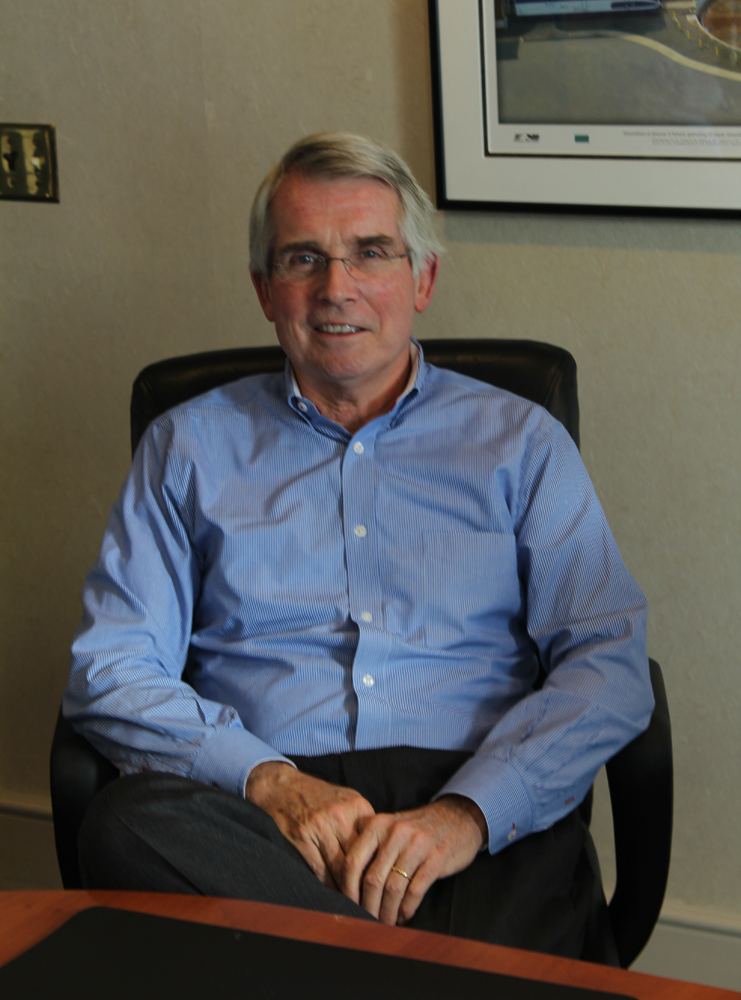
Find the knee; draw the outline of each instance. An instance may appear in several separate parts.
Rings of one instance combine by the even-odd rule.
[[[164,802],[172,790],[192,783],[178,776],[153,772],[145,772],[126,776],[110,782],[97,794],[88,808],[81,827],[92,833],[109,831],[112,825],[115,831],[116,821],[135,822],[136,816],[146,816],[148,812]]]
[[[133,859],[141,849],[141,843],[149,827],[158,822],[157,815],[171,794],[183,785],[193,784],[187,779],[172,775],[148,772],[120,778],[109,783],[97,794],[88,808],[78,834],[78,859],[83,884],[87,887],[106,887],[111,880],[110,872],[119,870],[126,859]]]

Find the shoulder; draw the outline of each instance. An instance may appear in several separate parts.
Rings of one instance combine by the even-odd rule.
[[[218,386],[203,394],[188,400],[164,413],[153,423],[162,425],[166,424],[177,425],[189,422],[197,422],[205,424],[227,420],[234,416],[253,414],[261,408],[268,408],[285,401],[285,378],[283,372],[250,376]]]
[[[562,424],[540,405],[504,389],[456,372],[425,363],[421,399],[441,412],[445,421],[457,429],[489,438],[493,435],[499,440],[518,444],[519,451],[530,441],[557,438],[568,435]]]
[[[481,470],[497,483],[508,507],[517,519],[529,506],[534,497],[544,491],[550,494],[555,502],[567,494],[591,490],[589,478],[576,446],[565,427],[542,406],[508,391],[452,371],[427,365],[416,420],[418,431],[424,428],[432,449],[437,448],[444,462],[456,465],[465,476],[472,474],[467,470]]]
[[[174,449],[189,451],[223,445],[234,435],[247,435],[263,422],[282,416],[287,407],[283,372],[246,377],[217,387],[164,412],[151,423],[143,436],[140,447],[149,448],[161,453]]]

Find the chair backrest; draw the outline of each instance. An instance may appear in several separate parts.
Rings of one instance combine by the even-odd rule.
[[[562,348],[540,342],[522,340],[466,339],[422,341],[425,359],[435,365],[453,370],[515,393],[543,406],[564,425],[578,446],[579,442],[579,413],[575,361],[569,352]],[[283,371],[286,357],[280,348],[271,346],[222,350],[171,358],[149,365],[137,377],[133,386],[131,404],[131,440],[133,453],[150,422],[170,408],[220,385],[254,374]]]

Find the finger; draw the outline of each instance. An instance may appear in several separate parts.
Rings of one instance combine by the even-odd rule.
[[[323,853],[315,843],[310,840],[294,841],[294,845],[308,865],[314,874],[322,884],[330,888],[337,888],[337,883]]]
[[[370,802],[358,795],[350,801],[336,801],[323,813],[314,816],[312,822],[312,838],[331,873],[334,887],[342,891],[347,852],[351,849],[357,838],[360,827],[376,814]]]
[[[414,879],[416,871],[425,859],[424,841],[410,836],[411,831],[408,824],[401,823],[394,826],[388,839],[378,851],[374,860],[363,877],[361,905],[384,923],[396,924],[400,906]]]
[[[426,860],[416,871],[412,880],[409,884],[398,911],[396,923],[400,925],[406,925],[415,914],[428,890],[439,876],[435,865]]]
[[[370,803],[358,796],[349,810],[347,802],[334,804],[323,816],[316,818],[315,842],[332,874],[336,887],[342,890],[347,854],[352,848],[358,837],[361,828],[375,813]]]
[[[346,856],[343,848],[340,842],[336,838],[332,837],[325,841],[318,842],[317,847],[332,878],[332,887],[340,889],[342,885],[342,881],[344,873]]]
[[[396,865],[392,866],[385,883],[381,900],[378,917],[381,922],[390,925],[394,925],[398,923],[401,909],[407,896],[412,890],[416,876],[410,871],[411,865],[409,861],[403,861],[400,857]]]
[[[353,804],[353,813],[343,815],[344,822],[342,828],[337,830],[337,836],[343,848],[344,853],[348,854],[357,839],[368,824],[377,816],[373,807],[367,800],[359,797]]]
[[[342,892],[355,902],[360,904],[363,881],[366,870],[378,851],[380,841],[378,832],[374,826],[366,826],[356,838],[347,852],[344,860],[341,880],[339,884]]]
[[[391,818],[386,839],[363,877],[362,906],[384,923],[396,924],[406,897],[411,893],[409,908],[410,915],[416,911],[427,889],[439,872],[433,870],[432,877],[417,883],[417,873],[430,856],[437,856],[429,836],[420,828],[419,817],[398,814]]]

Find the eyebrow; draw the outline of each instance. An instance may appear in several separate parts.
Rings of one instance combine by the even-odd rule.
[[[370,245],[389,246],[397,241],[391,236],[383,234],[378,234],[372,236],[360,238],[356,242],[356,246],[359,248]]]
[[[285,244],[278,249],[277,256],[282,256],[286,254],[303,250],[307,250],[320,253],[321,251],[319,244],[314,241],[308,240],[306,241],[296,241]]]
[[[304,241],[296,241],[285,244],[278,249],[276,256],[280,257],[292,253],[303,251],[311,251],[326,257],[326,253],[320,244],[312,240],[306,240]],[[354,242],[354,249],[357,250],[369,246],[375,245],[387,247],[397,242],[394,237],[384,234],[377,234],[358,238]]]

